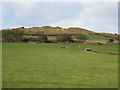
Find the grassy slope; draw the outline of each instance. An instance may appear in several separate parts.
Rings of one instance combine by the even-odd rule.
[[[108,41],[108,39],[112,39],[110,37],[106,37],[92,34],[92,35],[87,34],[87,38],[89,38],[86,40],[95,41]],[[28,35],[24,35],[23,38],[37,38],[37,36]],[[49,40],[50,39],[55,39],[57,37],[55,36],[47,36]],[[73,35],[73,39],[76,39],[74,37]],[[114,39],[115,41],[117,40],[115,39]]]
[[[117,87],[117,66],[118,58],[116,55],[100,54],[95,54],[91,52],[86,52],[83,50],[87,47],[91,48],[98,51],[103,50],[107,52],[117,52],[117,44],[103,45],[99,46],[95,45],[73,44],[39,44],[19,43],[3,43],[3,87],[10,88],[23,88],[27,87],[32,88],[37,88],[41,87],[48,88],[46,87],[53,88],[59,88],[70,87],[74,88],[75,87],[94,88]],[[61,48],[59,47],[64,46],[69,47],[67,48]]]
[[[88,36],[88,40],[95,41],[108,41],[108,39],[113,39],[110,37],[108,37],[96,35],[89,35],[88,33],[87,38]],[[115,38],[114,40],[116,40]]]

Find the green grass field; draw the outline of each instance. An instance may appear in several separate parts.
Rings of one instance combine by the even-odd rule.
[[[107,40],[112,39],[114,38],[101,36],[99,35],[89,35],[88,33],[87,38],[88,36],[88,40],[95,41],[109,41]],[[113,40],[117,41],[117,39],[115,39]]]
[[[3,78],[2,76],[3,82],[3,88],[117,88],[118,86],[118,56],[116,55],[104,54],[100,54],[91,52],[87,52],[83,50],[86,48],[91,48],[96,51],[100,51],[116,53],[118,52],[118,45],[116,44],[97,45],[79,44],[55,44],[51,43],[47,44],[43,43],[39,44],[25,43],[3,43],[3,48],[2,52],[3,62],[2,60],[3,68]],[[67,47],[65,48],[60,48],[62,47]]]
[[[91,34],[93,35],[87,34],[86,37],[87,35],[87,40],[94,41],[108,41],[110,39],[114,39],[114,41],[116,41],[118,40],[110,37],[106,37],[98,35]],[[24,35],[23,38],[37,38],[37,36],[28,35]],[[57,36],[47,36],[48,39],[56,39]],[[75,39],[74,35],[73,34],[72,38]]]

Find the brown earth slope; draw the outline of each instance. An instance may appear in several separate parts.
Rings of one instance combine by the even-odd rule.
[[[96,33],[92,31],[85,29],[76,27],[72,28],[74,27],[70,28],[66,28],[56,27],[47,26],[44,26],[40,27],[36,27],[26,28],[22,27],[10,29],[11,30],[21,30],[25,32],[27,34],[35,34],[37,32],[44,33],[42,34],[49,35],[56,35],[71,34],[77,34],[81,33],[88,34],[94,34],[102,36],[116,38],[120,38],[120,35],[116,34],[106,33]]]
[[[73,34],[86,33],[84,34],[89,33],[94,33],[94,32],[81,28],[68,28],[54,27],[48,26],[45,26],[41,27],[37,27],[25,28],[23,27],[11,29],[12,30],[21,30],[25,31],[26,34],[35,34],[36,32],[40,32],[46,34],[46,35],[50,35],[63,34]]]

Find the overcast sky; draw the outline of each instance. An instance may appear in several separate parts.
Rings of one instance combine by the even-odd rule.
[[[97,32],[102,32],[117,33],[118,31],[118,3],[116,2],[3,2],[2,5],[2,29],[8,28],[21,27],[21,26],[26,27],[36,27],[49,25],[50,26],[59,26],[64,28],[73,27],[79,27],[84,28]]]

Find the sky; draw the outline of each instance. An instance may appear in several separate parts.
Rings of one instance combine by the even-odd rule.
[[[1,29],[12,28],[20,27],[24,27],[28,28],[31,27],[50,26],[54,26],[52,27],[59,26],[65,28],[74,27],[78,27],[83,28],[96,32],[114,33],[118,33],[118,3],[116,2],[2,2],[2,25]],[[1,8],[0,10],[1,12]]]

